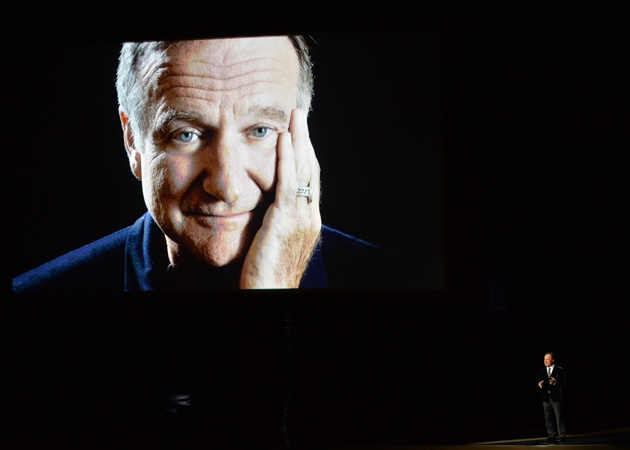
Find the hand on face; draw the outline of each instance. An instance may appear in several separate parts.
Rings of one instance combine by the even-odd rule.
[[[241,275],[240,288],[297,288],[316,247],[321,229],[321,218],[319,208],[320,186],[320,169],[309,137],[306,111],[293,109],[288,132],[282,133],[278,139],[277,151],[278,155],[276,197],[264,216],[262,227],[258,230],[246,256]],[[312,203],[307,197],[297,196],[297,187],[311,187]]]
[[[180,284],[194,290],[212,288],[206,281],[209,268],[243,265],[233,284],[246,288],[297,287],[315,247],[321,226],[319,207],[319,166],[309,138],[305,111],[292,109],[299,103],[296,82],[299,73],[298,60],[294,47],[287,37],[255,38],[181,42],[169,48],[166,63],[158,67],[162,72],[149,78],[155,81],[154,117],[141,147],[135,147],[127,115],[121,111],[126,146],[134,175],[142,181],[145,201],[154,219],[165,235],[170,263],[180,276]],[[310,187],[313,192],[313,201],[297,196],[297,187]]]

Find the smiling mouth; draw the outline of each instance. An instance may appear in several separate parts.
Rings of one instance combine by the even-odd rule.
[[[254,211],[245,211],[247,212],[232,214],[208,214],[201,212],[193,212],[186,214],[192,217],[196,221],[204,225],[219,224],[247,224],[254,215]]]
[[[224,218],[235,217],[248,214],[252,212],[253,211],[245,211],[247,212],[228,214],[218,214],[199,212],[190,212],[186,214],[189,215],[205,217]]]

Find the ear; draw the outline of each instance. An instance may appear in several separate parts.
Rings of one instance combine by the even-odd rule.
[[[140,149],[136,147],[136,145],[130,121],[126,113],[119,107],[119,116],[120,118],[124,136],[124,142],[130,165],[133,174],[138,180],[142,180],[141,159],[141,154]]]

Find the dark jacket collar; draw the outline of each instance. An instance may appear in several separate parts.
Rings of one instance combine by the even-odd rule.
[[[168,267],[169,263],[166,248],[166,243],[163,234],[148,212],[135,222],[131,228],[127,238],[125,252],[125,291],[150,291],[163,290],[168,287]]]

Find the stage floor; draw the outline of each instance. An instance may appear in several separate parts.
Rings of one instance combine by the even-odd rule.
[[[593,447],[601,446],[623,448],[630,448],[630,428],[600,432],[568,435],[566,440],[560,443],[556,443],[548,444],[544,442],[547,437],[497,441],[493,442],[483,442],[473,443],[466,445],[425,445],[413,446],[415,445],[403,446],[328,446],[324,448],[327,450],[422,450],[429,449],[452,450],[471,450],[471,446],[477,449],[487,448],[493,450],[501,450],[499,449],[513,450],[526,447],[538,447],[561,446],[573,450],[592,450]]]
[[[555,445],[568,446],[572,448],[577,448],[581,446],[615,445],[624,446],[630,445],[630,427],[629,428],[614,430],[607,431],[572,435],[568,435],[566,440],[562,442],[557,442],[548,444],[544,442],[547,437],[497,441],[491,442],[483,442],[471,444],[477,446],[492,446],[493,450],[496,450],[498,446],[508,446],[512,448],[515,446],[544,446]]]

